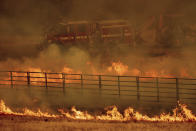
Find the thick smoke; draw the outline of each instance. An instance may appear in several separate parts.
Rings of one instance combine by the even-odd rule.
[[[141,1],[133,0],[125,0],[121,1],[113,0],[76,0],[45,0],[41,1],[35,0],[17,0],[19,1],[11,0],[1,0],[0,5],[0,40],[1,46],[8,44],[20,43],[25,45],[31,43],[40,43],[40,37],[43,37],[44,31],[59,22],[63,18],[67,20],[90,20],[125,19],[129,19],[135,26],[139,26],[143,24],[148,18],[152,16],[156,16],[162,14],[175,14],[184,15],[182,20],[188,23],[195,23],[195,5],[196,5],[194,0],[184,0],[180,1],[176,0],[171,1],[169,0],[160,1],[154,0],[139,0]]]
[[[195,24],[196,20],[195,16],[196,4],[194,0],[172,0],[165,0],[163,1],[151,0],[68,0],[0,0],[0,70],[20,70],[29,71],[29,68],[38,68],[42,71],[58,72],[62,72],[66,66],[76,72],[89,74],[96,73],[101,74],[105,73],[119,75],[114,72],[107,72],[107,68],[112,65],[112,62],[122,62],[123,64],[128,66],[128,71],[122,75],[134,75],[132,69],[140,72],[136,75],[145,75],[146,72],[151,72],[147,75],[152,75],[152,73],[158,71],[165,75],[170,75],[174,77],[196,77],[195,66],[196,68],[195,55],[195,32],[196,28]],[[50,28],[59,23],[62,19],[69,21],[87,20],[92,21],[120,19],[125,19],[129,21],[135,33],[134,41],[137,47],[132,48],[127,48],[127,46],[122,46],[120,42],[116,42],[107,44],[99,43],[94,47],[86,49],[75,46],[65,49],[60,46],[53,44],[41,51],[36,47],[42,43],[46,31]],[[154,19],[160,19],[160,14],[165,15],[173,15],[176,22],[186,27],[182,29],[186,33],[190,31],[191,33],[184,38],[183,45],[178,48],[172,44],[176,44],[172,38],[178,38],[179,34],[173,33],[171,38],[165,39],[171,42],[165,42],[170,47],[154,48],[160,41],[155,38],[154,34],[156,30],[145,27]],[[58,94],[50,99],[43,96],[43,94],[37,94],[37,91],[32,91],[32,98],[24,91],[22,91],[18,97],[15,92],[8,94],[1,92],[1,97],[8,99],[12,99],[10,103],[14,103],[16,97],[21,104],[25,100],[26,106],[30,101],[35,100],[30,104],[33,108],[34,103],[39,106],[56,103]],[[68,99],[59,96],[58,101],[66,102],[70,104],[83,102],[87,105],[92,105],[98,101],[96,96],[91,95],[91,92],[86,92],[85,97],[79,96],[76,92],[72,92],[67,97]],[[117,99],[112,98],[107,101],[110,105],[115,103]],[[157,52],[164,52],[165,54],[157,56]],[[103,46],[98,49],[96,46]],[[91,52],[95,52],[93,56]],[[106,101],[104,97],[102,101]]]

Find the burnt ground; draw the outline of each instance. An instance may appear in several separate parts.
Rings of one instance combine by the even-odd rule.
[[[32,131],[34,130],[39,131],[45,130],[50,131],[59,131],[63,130],[64,131],[132,131],[130,130],[138,131],[142,130],[153,131],[161,130],[162,131],[194,131],[196,130],[196,126],[195,122],[145,122],[135,121],[127,122],[121,123],[123,122],[97,121],[88,121],[70,120],[63,118],[57,118],[59,119],[51,118],[40,118],[36,117],[24,116],[6,115],[2,114],[0,116],[0,131],[8,131],[12,130],[17,131],[21,131],[25,130]]]

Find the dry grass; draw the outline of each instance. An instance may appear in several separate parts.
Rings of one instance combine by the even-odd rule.
[[[157,122],[139,122],[119,123],[110,122],[82,121],[77,121],[59,120],[39,119],[16,117],[0,117],[0,131],[10,131],[14,130],[15,131],[40,131],[44,130],[51,131],[133,131],[162,131],[195,131],[196,129],[196,123],[189,122],[187,123],[177,123]]]

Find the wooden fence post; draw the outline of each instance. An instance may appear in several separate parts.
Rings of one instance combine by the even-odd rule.
[[[27,84],[29,88],[30,86],[30,82],[31,84],[30,79],[30,72],[27,72]]]
[[[158,77],[156,77],[156,81],[157,93],[157,102],[160,102],[159,89],[159,81]]]
[[[11,88],[13,88],[13,73],[14,72],[10,71],[10,78],[11,84]]]
[[[180,79],[176,78],[176,100],[179,101],[179,80]]]
[[[136,77],[137,90],[137,100],[140,101],[140,95],[139,86],[140,88],[139,81],[139,76]]]
[[[101,83],[102,78],[101,80],[101,75],[98,76],[99,82],[99,95],[101,95],[102,81]]]
[[[46,90],[48,90],[48,86],[47,77],[47,73],[45,71],[45,86]]]
[[[99,89],[103,88],[102,87],[101,76],[102,75],[97,76],[99,77]]]
[[[63,86],[62,84],[63,88],[63,94],[65,94],[65,75],[66,74],[62,73],[62,82]]]
[[[81,74],[80,76],[81,80],[81,93],[83,96],[83,84],[84,86],[83,81],[83,75]]]
[[[82,74],[80,75],[81,81],[81,87],[83,90],[83,75]]]
[[[120,76],[117,76],[118,80],[118,94],[120,97]]]

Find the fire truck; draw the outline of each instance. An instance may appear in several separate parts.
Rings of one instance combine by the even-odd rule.
[[[65,47],[78,46],[81,48],[87,49],[90,53],[90,54],[95,55],[95,48],[99,53],[106,54],[102,57],[112,55],[112,52],[116,52],[116,50],[121,48],[126,50],[121,50],[120,54],[126,54],[125,51],[129,52],[132,49],[141,49],[146,48],[150,52],[146,55],[156,56],[155,57],[159,56],[163,56],[173,54],[171,55],[176,55],[173,49],[179,49],[183,46],[187,36],[186,32],[190,32],[184,24],[179,22],[177,18],[181,19],[181,15],[161,15],[159,16],[154,16],[140,25],[137,25],[137,28],[128,21],[126,20],[119,20],[85,21],[74,21],[62,22],[58,24],[53,28],[50,29],[46,34],[45,41],[43,45],[49,45],[50,43],[54,43]],[[117,47],[115,51],[112,51],[113,47]],[[92,54],[90,50],[94,50]]]
[[[122,43],[126,43],[130,45],[131,45],[132,39],[132,33],[130,25],[127,21],[123,20],[109,20],[107,21],[75,21],[63,22],[58,25],[50,30],[47,34],[46,37],[47,43],[54,43],[63,45],[67,45],[71,44],[72,45],[76,43],[84,43],[87,45],[91,43],[102,42],[100,43],[105,43],[113,41],[119,41]]]

